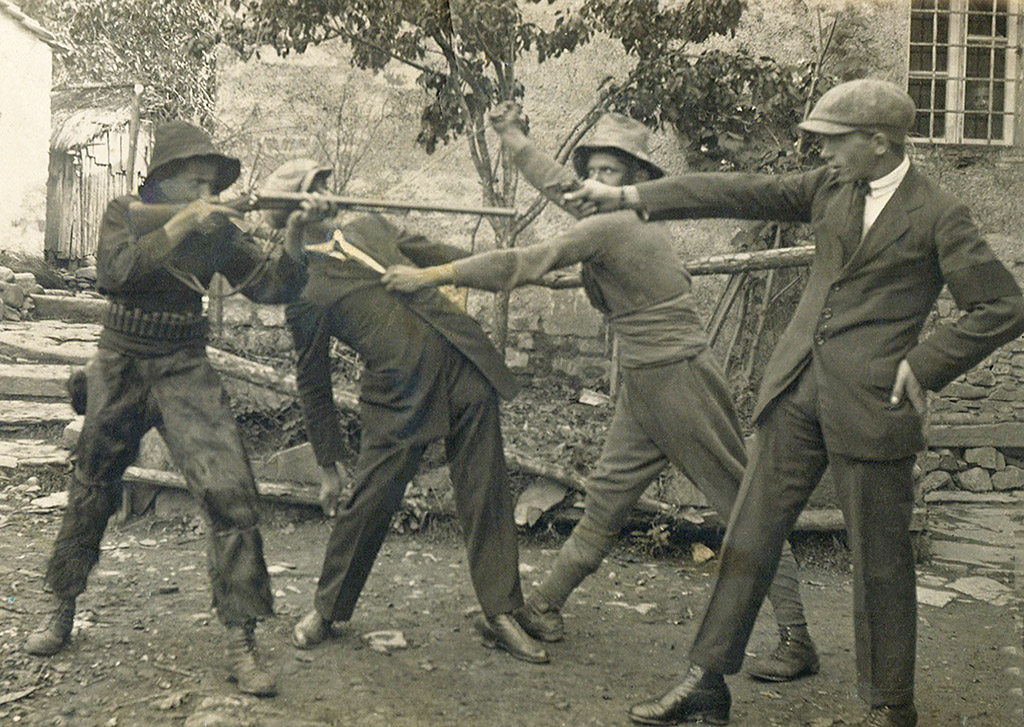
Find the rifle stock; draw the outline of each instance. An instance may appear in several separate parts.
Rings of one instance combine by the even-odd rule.
[[[476,216],[515,217],[517,212],[514,208],[486,207],[395,201],[343,196],[328,194],[317,194],[317,198],[341,209],[369,212],[396,213],[414,211],[472,215]],[[312,199],[314,194],[275,192],[271,193],[256,193],[217,203],[243,212],[270,209],[298,209],[303,201]],[[129,209],[130,221],[136,234],[143,235],[161,227],[175,214],[183,208],[184,204],[146,203],[140,201],[131,203]]]

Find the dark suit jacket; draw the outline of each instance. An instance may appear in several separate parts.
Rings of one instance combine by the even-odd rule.
[[[327,464],[338,458],[341,436],[331,395],[328,354],[330,336],[342,341],[359,354],[365,367],[359,384],[363,431],[390,442],[412,444],[445,435],[448,427],[448,369],[462,358],[477,369],[503,398],[512,398],[520,386],[479,324],[433,287],[410,295],[385,291],[378,273],[359,263],[309,254],[308,283],[299,301],[289,306],[287,315],[299,355],[297,379],[309,435],[320,464]],[[339,226],[346,239],[386,267],[395,264],[427,266],[445,263],[467,255],[466,251],[405,232],[378,215],[364,215]],[[337,225],[308,226],[307,233],[316,242],[330,238]]]
[[[974,226],[967,207],[912,168],[846,264],[839,235],[848,225],[854,185],[837,183],[826,166],[807,173],[790,175],[706,174],[685,175],[638,185],[642,209],[651,219],[721,217],[805,222],[812,224],[817,250],[803,296],[767,367],[754,416],[758,420],[813,359],[824,381],[820,391],[821,425],[828,450],[865,460],[895,459],[911,455],[924,446],[920,418],[907,400],[893,409],[888,401],[900,360],[907,359],[920,383],[927,389],[938,390],[1024,330],[1024,308],[1019,287]],[[921,341],[919,335],[944,283],[966,315],[940,327]]]

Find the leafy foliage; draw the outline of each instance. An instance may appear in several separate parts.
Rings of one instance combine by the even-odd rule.
[[[219,3],[214,0],[26,0],[21,4],[25,12],[41,21],[73,49],[71,53],[57,55],[56,86],[78,86],[82,84],[102,84],[130,86],[137,81],[145,86],[142,102],[144,116],[158,119],[181,118],[192,119],[206,126],[211,125],[216,87],[215,47],[219,41]]]

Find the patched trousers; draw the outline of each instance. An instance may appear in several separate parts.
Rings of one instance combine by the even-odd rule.
[[[913,701],[916,636],[916,595],[914,559],[910,531],[913,502],[912,457],[887,461],[863,461],[827,452],[818,415],[818,381],[813,361],[762,418],[743,484],[726,533],[717,581],[689,657],[704,668],[727,674],[738,672],[759,607],[771,582],[783,544],[825,470],[830,464],[848,533],[854,572],[853,580],[855,641],[859,694],[873,706],[900,705]]]
[[[69,488],[69,500],[48,568],[47,579],[56,596],[71,599],[85,591],[88,574],[98,560],[100,544],[110,516],[117,510],[121,499],[121,476],[137,456],[142,437],[152,427],[156,426],[208,522],[208,566],[215,608],[222,623],[234,626],[272,613],[272,597],[258,525],[258,496],[251,468],[222,384],[202,349],[192,349],[152,358],[134,358],[101,348],[86,368],[88,397],[85,421],[76,448],[76,470]]]

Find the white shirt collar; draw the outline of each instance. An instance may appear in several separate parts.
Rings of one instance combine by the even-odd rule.
[[[879,178],[869,182],[870,191],[869,196],[875,198],[887,195],[891,195],[903,180],[910,168],[910,162],[909,157],[905,155],[899,165],[889,173]]]

